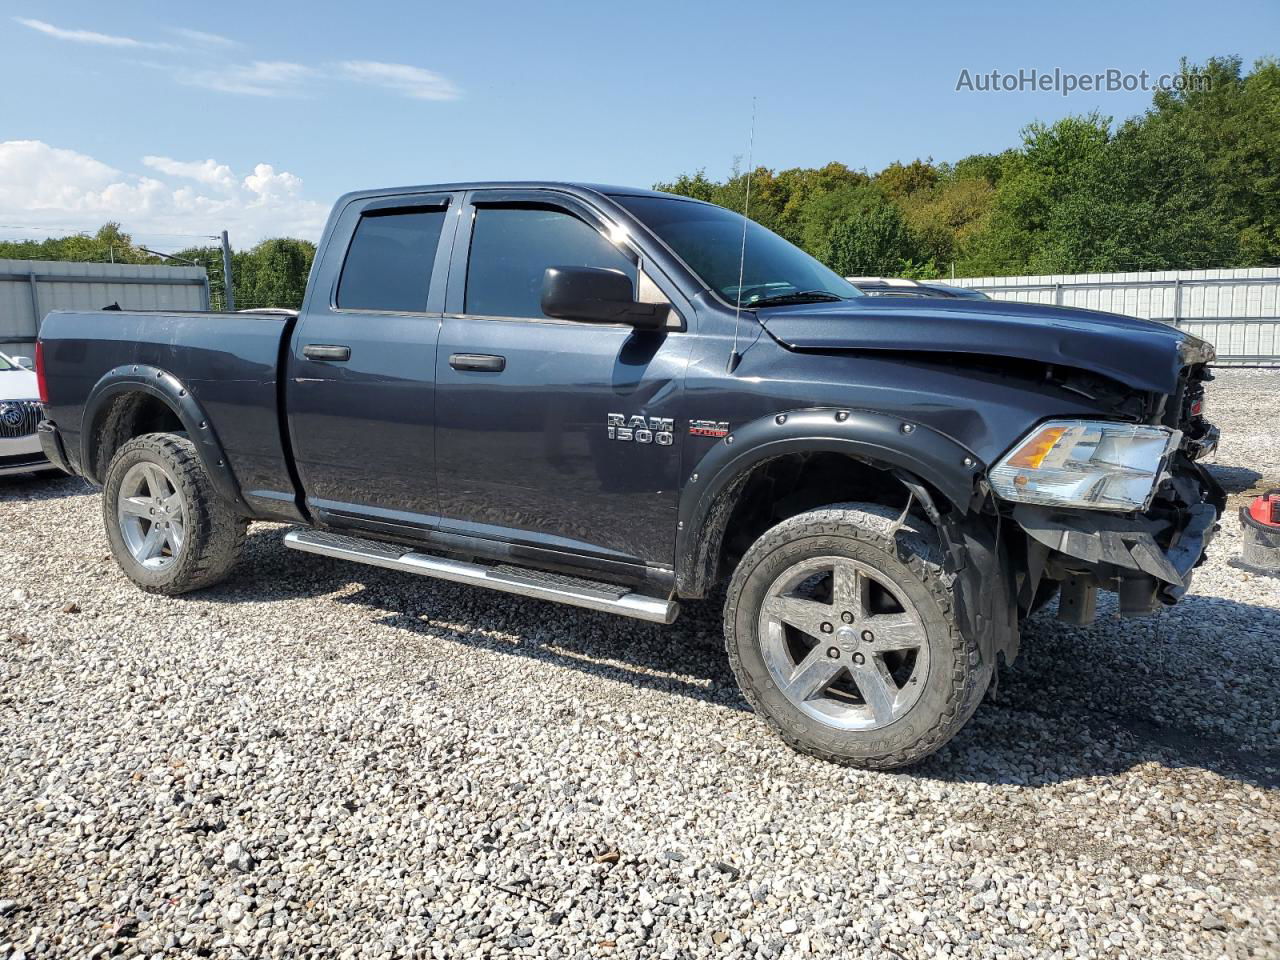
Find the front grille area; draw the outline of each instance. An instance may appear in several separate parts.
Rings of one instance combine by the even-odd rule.
[[[11,439],[27,437],[35,434],[40,418],[40,403],[34,400],[0,400],[0,439]]]
[[[1203,382],[1195,381],[1189,384],[1183,395],[1181,415],[1181,425],[1184,430],[1194,421],[1204,417],[1205,390]]]

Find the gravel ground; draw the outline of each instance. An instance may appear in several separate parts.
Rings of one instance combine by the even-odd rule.
[[[76,479],[0,483],[0,957],[168,956],[845,957],[1280,957],[1280,580],[1252,577],[1225,564],[1239,550],[1238,523],[1232,515],[1188,599],[1152,621],[1103,620],[1081,631],[1042,615],[1027,625],[1021,660],[1001,673],[998,691],[954,743],[913,771],[891,775],[840,769],[787,751],[746,708],[729,675],[714,607],[702,604],[669,629],[300,555],[282,547],[279,527],[256,527],[237,577],[217,589],[180,600],[146,596],[131,588],[108,557],[97,495]],[[1218,472],[1237,494],[1280,481],[1280,372],[1225,371],[1211,389],[1212,412],[1226,433]]]

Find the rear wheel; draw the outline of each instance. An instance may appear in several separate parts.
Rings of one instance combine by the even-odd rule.
[[[145,591],[166,594],[179,594],[208,587],[224,579],[238,560],[248,523],[233,513],[218,497],[191,441],[183,434],[156,433],[138,437],[120,446],[108,467],[104,489],[104,522],[112,552],[124,573]]]
[[[843,504],[803,513],[772,528],[749,549],[732,577],[725,613],[726,640],[731,664],[747,698],[794,748],[832,761],[874,768],[891,768],[915,762],[940,748],[967,722],[988,687],[992,667],[980,663],[976,639],[964,637],[956,621],[952,577],[944,571],[939,546],[931,530],[908,517],[899,527],[899,512],[876,504]]]

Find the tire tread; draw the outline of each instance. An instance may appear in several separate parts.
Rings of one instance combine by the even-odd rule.
[[[910,518],[898,529],[898,513],[875,503],[841,503],[807,511],[769,528],[748,550],[734,572],[728,592],[724,616],[726,646],[731,667],[748,702],[794,750],[834,763],[884,771],[914,763],[942,747],[969,721],[986,693],[992,672],[990,664],[982,665],[977,638],[963,635],[956,616],[955,577],[945,571],[936,537],[920,532]],[[947,630],[951,660],[945,705],[930,728],[909,747],[876,756],[858,757],[844,755],[800,735],[778,719],[749,681],[733,636],[738,616],[738,606],[746,579],[758,562],[772,551],[798,539],[826,536],[847,537],[897,556],[936,600]]]
[[[117,450],[107,471],[103,502],[104,520],[110,534],[116,528],[115,489],[123,479],[123,470],[117,468],[132,452],[144,451],[161,460],[177,479],[187,507],[187,546],[170,576],[156,582],[140,580],[130,572],[131,557],[121,555],[123,543],[117,544],[117,536],[110,536],[112,549],[125,573],[144,591],[164,595],[177,595],[210,587],[226,578],[239,560],[247,533],[247,521],[233,512],[217,495],[192,441],[185,434],[153,433],[139,436],[127,442]]]

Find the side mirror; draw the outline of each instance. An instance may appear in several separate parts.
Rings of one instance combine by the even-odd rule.
[[[546,316],[560,319],[600,323],[622,323],[641,329],[650,330],[662,328],[671,312],[668,304],[642,303],[635,300],[632,282],[625,274],[614,270],[586,267],[548,267],[544,273],[541,298],[541,309]]]
[[[34,371],[34,364],[31,358],[23,356],[16,356],[12,358],[16,364],[18,366],[25,370],[30,371]]]

